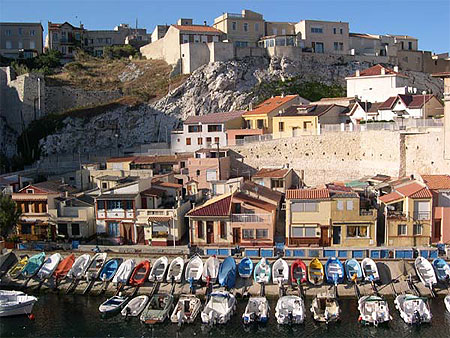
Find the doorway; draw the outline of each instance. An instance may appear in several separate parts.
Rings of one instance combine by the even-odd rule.
[[[337,245],[341,244],[341,226],[333,226],[333,245]]]
[[[206,225],[207,231],[207,244],[211,244],[214,243],[214,222],[212,221],[207,221]]]
[[[233,228],[233,244],[239,244],[241,240],[241,232],[240,228]]]
[[[330,245],[329,241],[328,232],[328,228],[326,227],[321,227],[321,244],[324,248],[325,247]]]

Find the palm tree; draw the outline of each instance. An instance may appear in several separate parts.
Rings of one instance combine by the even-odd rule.
[[[5,239],[12,233],[18,222],[21,215],[21,210],[17,208],[15,201],[11,197],[7,195],[0,196],[0,235]]]

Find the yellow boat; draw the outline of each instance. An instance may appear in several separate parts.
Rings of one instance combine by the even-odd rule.
[[[308,279],[311,284],[316,285],[320,285],[323,283],[324,277],[324,268],[321,262],[316,258],[314,258],[310,263],[308,267]]]
[[[23,268],[27,265],[29,257],[26,255],[20,259],[9,271],[8,274],[9,274],[11,278],[18,278]]]

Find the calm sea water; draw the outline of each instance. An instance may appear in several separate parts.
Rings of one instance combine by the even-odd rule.
[[[35,320],[30,320],[27,316],[4,318],[0,318],[0,337],[121,337],[244,337],[373,337],[431,337],[436,338],[443,337],[450,338],[450,314],[445,309],[442,298],[432,299],[430,304],[433,315],[432,323],[418,327],[412,327],[405,324],[401,319],[395,309],[392,300],[389,301],[391,314],[393,318],[389,325],[376,328],[362,325],[358,323],[357,303],[355,299],[341,299],[342,315],[342,320],[338,323],[329,326],[315,323],[310,314],[309,309],[311,299],[305,300],[309,315],[304,325],[293,327],[284,327],[277,324],[272,311],[269,323],[264,326],[252,326],[247,328],[243,326],[241,319],[247,300],[239,299],[237,313],[228,324],[216,327],[207,327],[201,324],[199,317],[194,325],[186,325],[181,328],[168,322],[151,327],[140,323],[136,317],[124,321],[121,315],[106,319],[102,318],[97,310],[104,297],[90,297],[78,295],[59,295],[50,293],[38,295],[39,300],[35,305],[34,310]],[[275,308],[276,298],[272,298],[271,303],[271,309]]]

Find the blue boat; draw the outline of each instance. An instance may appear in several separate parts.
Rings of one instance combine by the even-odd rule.
[[[218,279],[220,285],[226,287],[227,289],[231,289],[235,286],[236,278],[236,264],[234,258],[230,256],[228,256],[223,262],[219,268]]]
[[[31,257],[28,261],[27,265],[23,268],[21,272],[22,274],[25,278],[29,278],[35,275],[38,271],[44,262],[45,258],[45,254],[46,253],[42,252],[40,253],[35,255]]]
[[[123,260],[122,258],[113,258],[109,260],[108,260],[103,267],[99,275],[100,280],[104,282],[108,282],[112,280],[118,269]]]
[[[249,278],[251,275],[253,271],[253,263],[251,259],[247,257],[244,257],[240,262],[238,268],[238,272],[241,278]]]
[[[342,264],[338,258],[334,257],[330,257],[327,261],[325,265],[325,271],[327,283],[331,284],[336,285],[343,282],[344,278],[344,268]]]
[[[441,282],[445,282],[449,283],[450,281],[450,266],[446,263],[444,259],[440,258],[437,258],[433,260],[432,264],[434,269],[436,273],[437,279]]]
[[[345,268],[347,280],[350,282],[354,282],[362,280],[363,276],[362,268],[361,267],[359,263],[356,259],[350,259],[345,261]]]

